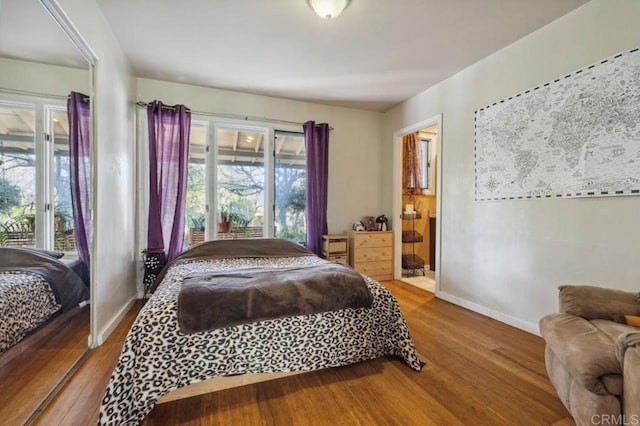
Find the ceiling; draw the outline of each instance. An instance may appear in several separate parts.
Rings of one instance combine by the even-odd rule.
[[[78,68],[86,70],[88,66],[86,61],[72,42],[44,8],[38,0],[0,0],[0,57],[30,61],[34,62]]]
[[[96,0],[138,76],[147,78],[383,112],[434,85],[488,55],[506,46],[587,2],[581,0],[354,0],[338,18],[326,21],[315,15],[305,0]],[[86,64],[52,21],[39,23],[27,9],[40,6],[36,0],[0,0],[0,56],[32,59],[40,62],[86,68]],[[59,41],[42,45],[42,38]]]
[[[385,111],[587,2],[580,0],[354,0],[340,16],[332,20],[324,20],[315,15],[305,0],[201,0],[179,1],[145,0],[96,0],[137,73],[141,77],[377,111]]]

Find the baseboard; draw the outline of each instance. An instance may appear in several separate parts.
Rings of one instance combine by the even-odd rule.
[[[134,304],[138,299],[137,294],[130,299],[124,305],[120,310],[99,333],[97,333],[96,339],[94,347],[101,346],[104,342],[114,330]]]
[[[530,333],[536,335],[540,336],[539,328],[537,323],[531,323],[505,314],[456,296],[437,290],[435,296],[444,300],[491,318]]]

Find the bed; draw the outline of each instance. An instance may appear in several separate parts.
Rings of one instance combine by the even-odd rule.
[[[73,270],[54,257],[53,252],[26,248],[10,248],[0,247],[0,355],[19,342],[31,332],[47,323],[55,315],[71,310],[80,303],[89,299],[89,289]]]
[[[180,292],[191,278],[199,274],[220,275],[250,272],[257,268],[277,272],[288,268],[316,270],[332,264],[318,257],[297,244],[278,239],[224,240],[206,242],[188,250],[169,263],[163,270],[154,293],[140,311],[125,340],[121,354],[106,390],[100,410],[99,423],[105,425],[139,425],[163,395],[175,393],[177,389],[197,386],[203,382],[255,375],[272,375],[276,378],[287,372],[300,372],[340,366],[388,355],[400,357],[409,367],[419,371],[423,364],[419,359],[396,300],[384,286],[368,277],[358,274],[370,297],[370,306],[360,308],[350,308],[247,322],[203,331],[184,333],[179,318],[179,305],[184,303]]]

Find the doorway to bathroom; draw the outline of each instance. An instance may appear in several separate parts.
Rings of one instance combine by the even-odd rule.
[[[396,234],[394,276],[399,280],[431,292],[436,293],[438,248],[438,204],[440,196],[439,192],[438,171],[440,143],[440,116],[434,118],[394,133],[394,170],[396,177],[394,191],[394,214],[397,219]]]

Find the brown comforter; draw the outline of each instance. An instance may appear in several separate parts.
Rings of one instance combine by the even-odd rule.
[[[181,330],[187,334],[258,321],[301,315],[307,315],[350,308],[356,309],[371,306],[371,296],[361,275],[345,265],[332,263],[317,265],[292,267],[278,269],[270,268],[251,268],[214,274],[208,273],[197,273],[185,277],[178,299],[178,320]]]
[[[178,320],[181,330],[187,334],[258,321],[353,308],[370,307],[371,296],[361,275],[345,265],[326,262],[326,264],[278,268],[253,267],[239,270],[211,273],[194,273],[185,277],[178,298]],[[218,258],[243,258],[316,256],[297,244],[282,239],[258,239],[254,240],[238,240],[212,241],[195,247],[179,255],[171,264],[199,259]]]

